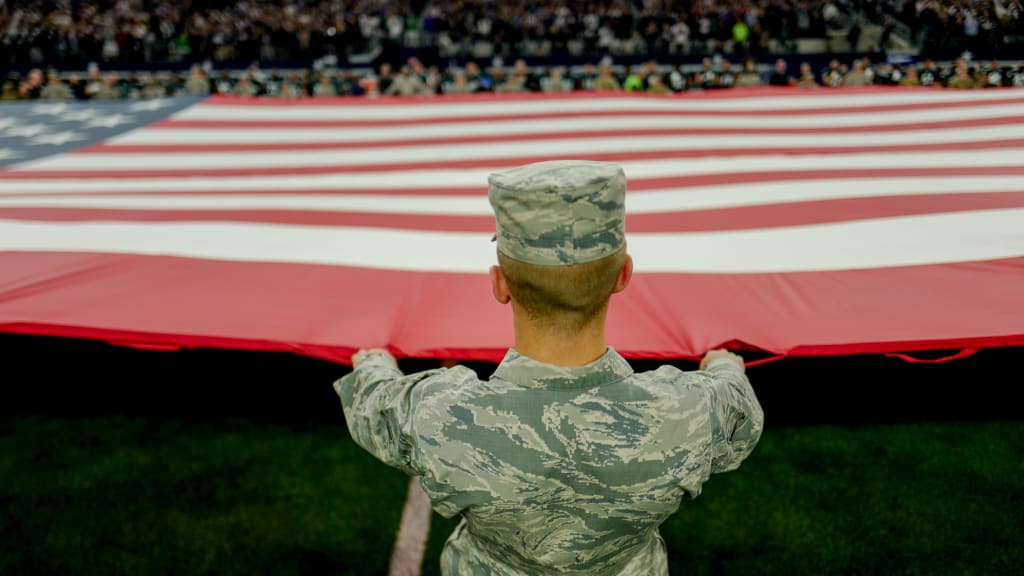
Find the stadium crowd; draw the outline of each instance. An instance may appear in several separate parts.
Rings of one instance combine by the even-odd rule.
[[[485,0],[271,0],[179,2],[164,0],[87,0],[80,2],[35,0],[12,5],[0,2],[1,53],[9,63],[62,65],[95,62],[310,60],[330,54],[342,57],[368,52],[383,42],[410,48],[436,44],[448,53],[474,54],[485,48],[498,55],[539,55],[543,53],[659,53],[719,50],[729,40],[742,49],[758,50],[774,38],[783,42],[798,36],[824,36],[829,29],[843,26],[843,8],[854,0],[515,0],[496,2]]]
[[[891,23],[901,22],[908,27],[914,43],[926,52],[943,51],[977,51],[990,47],[999,47],[1007,44],[1024,45],[1024,2],[1017,0],[883,0],[875,2],[863,2],[864,9],[869,12],[872,20]]]
[[[3,82],[1,99],[117,99],[217,93],[294,98],[345,95],[433,95],[479,92],[554,92],[578,90],[617,90],[665,93],[759,85],[799,86],[914,85],[966,88],[1022,85],[1024,72],[1020,63],[994,60],[981,63],[960,57],[940,65],[931,60],[876,63],[860,56],[845,63],[835,59],[822,71],[798,60],[775,59],[768,46],[786,47],[793,38],[823,36],[839,30],[855,37],[860,22],[883,21],[882,44],[899,18],[922,44],[938,42],[965,49],[1004,40],[1023,30],[1022,0],[516,0],[507,2],[484,0],[220,0],[171,2],[163,0],[28,0],[15,3],[0,1],[0,63],[14,70]],[[415,57],[398,59],[380,47],[390,45],[405,48],[436,47],[450,65],[428,67]],[[524,59],[570,52],[592,63],[580,66],[528,67]],[[116,72],[117,68],[159,69],[159,63],[193,62],[190,72]],[[612,66],[610,62],[622,55],[640,56],[645,64]],[[709,55],[699,64],[676,64],[679,54]],[[235,69],[239,61],[253,63],[246,69]],[[357,65],[350,56],[364,55]]]
[[[25,0],[0,3],[0,64],[23,66],[83,67],[88,63],[308,61],[330,55],[342,60],[354,54],[370,53],[384,44],[409,48],[437,46],[444,56],[502,55],[506,58],[561,54],[594,55],[706,53],[726,52],[737,58],[768,52],[792,52],[794,39],[848,32],[855,48],[862,23],[884,22],[880,50],[901,21],[921,44],[971,48],[999,45],[1009,38],[1024,37],[1024,11],[1021,0],[506,0],[185,0]]]
[[[53,100],[112,100],[163,97],[181,94],[203,95],[218,94],[296,98],[335,96],[433,96],[446,94],[596,91],[620,91],[669,94],[687,91],[737,88],[766,85],[805,88],[836,88],[844,86],[936,86],[964,89],[971,88],[1024,87],[1024,63],[1014,65],[997,61],[976,64],[961,58],[942,66],[929,59],[919,64],[873,63],[866,56],[847,64],[834,59],[820,71],[803,62],[794,72],[782,58],[765,68],[751,57],[735,67],[726,57],[704,58],[699,67],[663,66],[652,60],[638,66],[613,66],[606,62],[571,68],[529,68],[521,58],[508,67],[497,65],[485,69],[472,60],[462,67],[427,67],[413,57],[397,69],[385,62],[378,70],[364,69],[264,71],[254,62],[247,70],[210,73],[196,64],[187,75],[149,72],[138,74],[103,73],[97,66],[91,66],[86,74],[73,74],[63,77],[53,68],[46,73],[34,68],[25,78],[11,77],[3,84],[0,100],[48,99]]]

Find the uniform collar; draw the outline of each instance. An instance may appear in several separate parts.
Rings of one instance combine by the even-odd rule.
[[[581,366],[558,366],[537,361],[523,355],[514,349],[509,349],[504,358],[495,371],[492,377],[507,381],[520,386],[531,388],[558,389],[579,389],[599,386],[623,380],[633,374],[632,368],[612,347],[608,347],[604,355],[591,363]]]

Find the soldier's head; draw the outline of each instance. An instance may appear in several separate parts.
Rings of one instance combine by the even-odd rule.
[[[610,296],[628,286],[632,271],[632,262],[626,251],[624,219],[625,175],[621,167],[611,163],[567,160],[535,163],[491,175],[489,179],[489,199],[496,216],[498,264],[490,270],[494,296],[501,303],[512,303],[515,314],[524,314],[529,321],[549,329],[570,334],[604,318]]]

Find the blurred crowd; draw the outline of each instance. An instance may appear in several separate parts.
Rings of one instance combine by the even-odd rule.
[[[447,55],[478,55],[482,49],[503,55],[660,53],[719,50],[724,43],[755,51],[775,39],[784,43],[795,37],[823,37],[829,27],[842,27],[844,8],[861,0],[501,0],[249,0],[237,2],[220,0],[192,1],[144,0],[24,0],[0,3],[0,54],[9,64],[58,66],[99,62],[310,60],[328,55],[343,56],[368,52],[384,43],[406,47],[438,46]]]
[[[965,89],[974,88],[1024,87],[1024,63],[999,62],[975,63],[962,58],[941,65],[929,59],[919,63],[874,63],[866,56],[846,64],[834,59],[820,71],[803,62],[793,71],[782,58],[767,66],[751,58],[735,65],[722,56],[704,58],[699,66],[663,66],[652,60],[638,66],[613,66],[607,61],[570,68],[555,67],[529,68],[521,58],[508,67],[498,64],[485,68],[472,61],[461,67],[427,67],[413,57],[397,69],[386,63],[375,69],[263,71],[256,62],[246,70],[209,73],[197,64],[186,74],[159,73],[125,74],[103,71],[92,65],[85,74],[60,75],[56,70],[33,69],[25,78],[13,76],[4,81],[1,100],[47,99],[52,100],[114,100],[164,97],[182,94],[202,95],[223,94],[285,98],[308,98],[342,96],[434,96],[446,94],[599,91],[618,91],[663,94],[702,90],[729,89],[764,85],[827,89],[848,86],[930,86]]]
[[[883,1],[861,3],[875,21],[887,22],[900,22],[908,27],[912,41],[925,52],[937,52],[977,51],[1010,44],[1024,47],[1024,0],[881,0]]]
[[[726,52],[739,57],[771,51],[790,52],[795,38],[826,37],[830,32],[848,31],[854,47],[862,22],[884,23],[882,49],[900,21],[919,44],[963,48],[993,46],[1024,33],[1023,0],[319,0],[17,0],[0,0],[0,65],[81,67],[88,63],[310,61],[331,55],[341,61],[353,54],[369,54],[386,44],[406,48],[437,47],[444,56],[487,56],[524,57],[554,54],[594,55],[704,53]]]

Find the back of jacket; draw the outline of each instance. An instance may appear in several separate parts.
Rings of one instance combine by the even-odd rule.
[[[667,573],[667,558],[657,527],[677,509],[683,497],[695,497],[710,474],[736,468],[758,443],[764,417],[744,372],[730,361],[712,362],[704,372],[683,372],[670,366],[638,374],[611,348],[602,358],[583,367],[561,367],[536,362],[511,349],[490,380],[482,383],[468,368],[431,371],[402,378],[406,382],[392,392],[382,428],[395,448],[384,460],[419,476],[436,510],[447,518],[461,513],[464,519],[447,544],[442,560],[445,574],[512,575],[544,573],[606,575]],[[341,385],[339,389],[354,438],[377,455],[381,443],[359,432],[358,410],[350,409]],[[354,409],[359,403],[359,393],[352,397]]]

